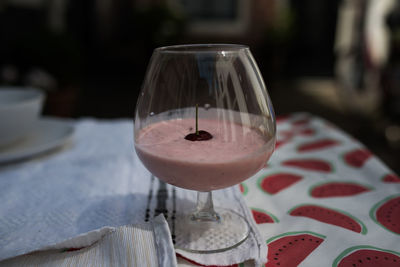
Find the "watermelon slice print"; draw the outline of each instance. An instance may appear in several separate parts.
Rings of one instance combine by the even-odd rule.
[[[308,117],[304,118],[300,118],[293,121],[292,120],[292,125],[295,126],[304,126],[310,123],[311,121],[312,120]]]
[[[277,140],[275,144],[275,149],[277,149],[281,147],[283,145],[289,142],[291,140],[287,139],[283,139],[281,140]]]
[[[332,267],[355,267],[353,266],[361,267],[375,267],[379,266],[390,267],[396,267],[400,266],[400,254],[394,251],[386,250],[370,246],[354,246],[343,251],[334,261]]]
[[[372,155],[372,154],[369,150],[365,149],[356,149],[345,153],[343,157],[345,162],[349,165],[356,168],[361,168]]]
[[[323,139],[319,140],[307,143],[300,145],[297,149],[297,151],[301,153],[304,152],[312,152],[318,150],[329,148],[340,144],[337,140],[331,139]]]
[[[370,212],[370,216],[377,224],[390,231],[396,234],[400,234],[400,195],[393,195],[395,196],[390,196],[386,198],[374,205]]]
[[[385,183],[400,183],[400,177],[394,174],[388,174],[382,177],[382,181]]]
[[[265,267],[272,267],[276,266],[283,267],[293,267],[297,266],[323,242],[326,236],[311,232],[289,232],[277,236],[272,238],[267,241],[268,247],[268,261],[265,265]]]
[[[324,172],[332,172],[333,168],[331,164],[323,160],[317,159],[291,159],[282,162],[282,165],[292,167],[298,168],[306,170]]]
[[[280,116],[276,116],[276,123],[279,124],[283,122],[288,120],[289,119],[289,115],[278,115]]]
[[[246,184],[242,183],[239,184],[239,189],[242,194],[245,195],[248,193],[248,188]]]
[[[306,136],[310,136],[315,135],[316,131],[314,129],[310,128],[307,128],[302,130],[298,133],[301,135]]]
[[[302,176],[297,175],[289,173],[276,173],[278,174],[274,174],[267,176],[259,178],[257,183],[261,190],[269,194],[275,194],[283,190],[302,179]]]
[[[270,223],[276,223],[280,221],[273,215],[272,214],[261,209],[255,208],[251,208],[251,211],[254,219],[257,224]]]
[[[293,216],[307,217],[321,222],[334,225],[359,233],[365,234],[367,233],[367,229],[363,223],[359,220],[346,212],[317,205],[311,204],[302,204],[291,209],[288,213]]]
[[[310,136],[315,135],[316,131],[315,130],[311,128],[308,128],[302,129],[295,128],[291,130],[283,130],[278,132],[278,136],[282,136],[284,138],[289,139],[294,137],[297,135],[306,136]]]
[[[364,185],[351,182],[323,182],[325,183],[320,183],[311,187],[310,191],[310,195],[315,198],[320,198],[339,197],[354,196],[366,192],[370,191],[374,188]]]

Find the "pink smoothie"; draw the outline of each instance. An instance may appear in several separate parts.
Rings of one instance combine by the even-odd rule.
[[[163,181],[183,188],[201,191],[209,191],[223,188],[237,184],[248,178],[262,168],[271,155],[274,148],[274,138],[262,136],[257,130],[240,124],[228,122],[223,124],[211,119],[199,119],[199,129],[207,131],[213,135],[212,139],[205,141],[191,141],[183,139],[186,135],[193,132],[194,119],[176,119],[151,124],[141,130],[136,138],[135,146],[137,154],[149,171]]]

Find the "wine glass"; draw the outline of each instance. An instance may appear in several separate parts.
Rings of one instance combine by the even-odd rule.
[[[211,191],[236,185],[253,175],[263,167],[270,157],[275,147],[276,125],[273,108],[260,72],[248,47],[242,45],[220,44],[181,45],[156,48],[151,58],[137,104],[134,122],[135,146],[136,153],[146,168],[155,176],[169,184],[186,189],[198,191],[197,206],[193,212],[178,214],[176,221],[177,248],[193,252],[217,252],[232,248],[243,242],[249,236],[249,227],[246,219],[232,210],[214,209]]]

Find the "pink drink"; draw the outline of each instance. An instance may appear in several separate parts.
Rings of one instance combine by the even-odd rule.
[[[216,190],[237,184],[254,174],[261,169],[272,153],[274,146],[274,141],[271,137],[268,139],[255,129],[240,124],[228,122],[221,123],[216,120],[208,119],[199,119],[199,129],[207,131],[213,135],[212,139],[205,141],[191,141],[183,139],[186,135],[193,132],[194,119],[175,119],[151,124],[141,130],[136,138],[136,151],[139,157],[150,172],[160,179],[170,184],[187,189],[202,191]]]

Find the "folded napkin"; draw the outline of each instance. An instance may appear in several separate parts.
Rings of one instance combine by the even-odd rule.
[[[176,265],[176,259],[171,240],[168,226],[163,216],[159,214],[152,222],[126,226],[122,226],[117,228],[107,227],[70,239],[58,244],[46,247],[43,251],[27,254],[0,262],[0,266],[4,266],[11,267],[16,266],[20,267],[29,266],[108,266],[130,266],[134,267],[147,266],[163,266],[168,267]]]
[[[133,125],[130,120],[98,121],[100,120],[83,119],[76,122],[74,135],[70,144],[62,150],[31,161],[0,167],[0,230],[0,260],[6,259],[46,248],[52,245],[57,244],[105,227],[116,227],[141,223],[161,213],[168,217],[172,233],[174,229],[171,219],[174,211],[189,211],[194,208],[196,197],[194,192],[172,187],[161,182],[152,176],[143,166],[134,151],[132,132]],[[187,258],[205,265],[228,265],[250,260],[258,263],[266,259],[267,249],[255,226],[248,209],[236,188],[230,188],[214,192],[215,205],[233,209],[247,219],[251,228],[250,238],[232,251],[210,254],[197,254],[180,251],[176,251]]]

